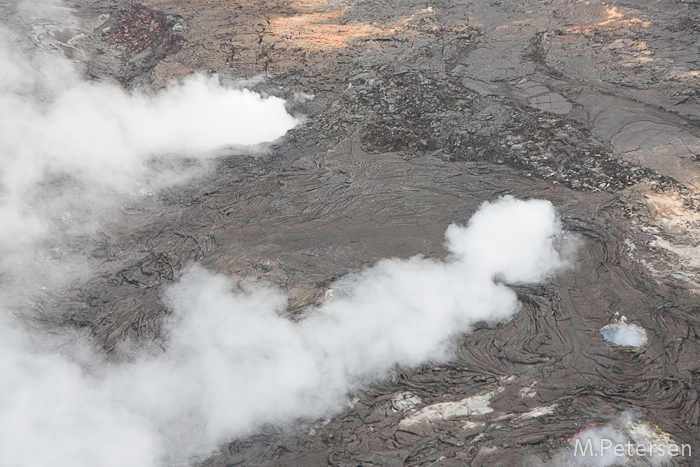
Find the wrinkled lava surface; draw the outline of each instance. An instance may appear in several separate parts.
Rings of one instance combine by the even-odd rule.
[[[206,180],[194,186],[171,189],[135,203],[85,247],[100,274],[62,296],[49,298],[62,312],[58,323],[91,330],[110,356],[123,338],[157,339],[164,310],[157,298],[161,287],[177,279],[181,267],[195,260],[214,271],[265,278],[289,293],[291,315],[320,298],[331,280],[385,257],[442,256],[443,231],[451,222],[465,223],[481,202],[506,194],[552,200],[580,244],[573,267],[541,286],[517,288],[523,308],[510,322],[481,328],[466,336],[451,364],[396,370],[390,380],[365,386],[347,410],[321,422],[307,421],[231,442],[204,466],[257,465],[282,466],[367,466],[548,465],[581,429],[593,423],[605,423],[629,409],[700,453],[700,275],[700,206],[699,10],[696,3],[646,0],[576,2],[561,0],[476,1],[358,0],[341,1],[215,0],[151,0],[139,5],[117,1],[93,0],[76,8],[76,15],[92,28],[73,45],[87,52],[87,74],[154,89],[198,69],[234,79],[265,78],[251,83],[258,90],[288,99],[290,110],[307,119],[264,154],[223,157]],[[460,417],[434,417],[417,424],[400,423],[419,408],[489,393],[492,412]],[[624,348],[605,341],[599,330],[614,321],[617,312],[646,330],[648,342],[640,348]],[[693,465],[692,460],[675,458],[676,465]]]

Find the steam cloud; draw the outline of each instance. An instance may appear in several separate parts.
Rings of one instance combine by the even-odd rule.
[[[276,139],[296,124],[281,100],[219,86],[215,79],[196,76],[155,94],[129,93],[107,83],[85,82],[68,59],[26,47],[20,36],[0,27],[0,273],[4,274],[0,310],[0,465],[17,467],[56,466],[84,467],[189,465],[209,454],[220,443],[255,430],[263,424],[291,422],[300,417],[317,417],[341,409],[344,396],[367,378],[383,377],[396,364],[407,366],[449,359],[454,337],[469,331],[475,322],[505,320],[518,310],[516,295],[506,284],[538,282],[563,265],[555,244],[561,228],[552,205],[545,201],[519,201],[509,196],[482,206],[466,227],[450,226],[446,233],[447,261],[415,257],[408,260],[390,259],[335,283],[333,297],[298,324],[283,317],[287,299],[275,286],[255,281],[223,277],[194,266],[164,295],[173,317],[167,325],[167,350],[126,365],[106,364],[88,349],[75,348],[70,352],[46,349],[41,333],[29,332],[13,315],[13,300],[21,297],[11,280],[32,268],[33,252],[50,235],[59,243],[65,233],[55,214],[76,213],[71,228],[88,235],[97,221],[86,205],[97,209],[146,184],[156,189],[167,182],[149,164],[154,156],[203,157],[224,146],[259,143]]]
[[[628,346],[637,347],[645,344],[647,340],[646,331],[642,328],[634,324],[628,324],[626,321],[626,317],[622,316],[620,322],[608,325],[602,328],[601,332],[605,340],[622,346]]]
[[[660,466],[673,464],[673,457],[679,454],[686,455],[682,447],[671,438],[669,434],[662,431],[657,427],[639,419],[636,413],[627,411],[622,413],[606,424],[590,426],[575,435],[570,441],[570,446],[553,459],[548,465],[552,467],[573,467],[577,466],[598,467],[607,467],[615,465],[643,465]],[[636,452],[639,445],[646,447],[641,453]],[[688,445],[684,445],[688,448],[688,457],[692,454]]]
[[[340,292],[301,323],[293,323],[281,315],[287,305],[284,295],[272,285],[220,276],[194,266],[165,296],[173,314],[166,351],[162,355],[127,365],[102,368],[99,375],[89,375],[62,356],[34,353],[21,334],[11,332],[1,348],[0,418],[0,464],[18,466],[41,465],[132,465],[136,466],[181,465],[204,456],[225,440],[248,433],[266,423],[290,422],[300,417],[318,417],[342,407],[343,397],[365,378],[383,377],[395,365],[415,366],[427,361],[444,361],[450,357],[452,338],[469,331],[474,322],[506,320],[519,308],[515,292],[501,282],[520,283],[539,281],[563,265],[554,243],[562,230],[551,203],[539,200],[523,201],[508,197],[483,205],[465,228],[453,225],[446,230],[448,260],[438,261],[417,256],[407,260],[389,259],[333,285]]]
[[[287,113],[284,101],[275,97],[263,98],[255,92],[221,87],[216,77],[193,76],[156,93],[128,92],[110,83],[82,80],[74,65],[67,58],[35,48],[27,50],[26,41],[9,29],[0,27],[0,223],[0,254],[6,267],[8,254],[27,255],[29,248],[59,229],[71,229],[89,233],[97,212],[109,206],[119,195],[132,194],[140,189],[154,190],[185,178],[182,174],[167,170],[167,166],[152,167],[153,158],[203,158],[224,147],[259,144],[277,139],[298,123]]]
[[[565,465],[580,465],[594,467],[607,467],[615,465],[624,465],[627,461],[626,455],[618,455],[612,450],[604,448],[610,443],[614,445],[623,444],[629,440],[621,432],[608,425],[589,428],[577,436],[574,440],[578,440],[579,445],[585,446],[589,441],[593,451],[584,456],[580,454],[580,450],[574,454],[569,453],[569,463]],[[604,439],[603,449],[600,447]]]

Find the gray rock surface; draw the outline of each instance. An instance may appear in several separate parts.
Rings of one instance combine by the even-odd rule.
[[[97,0],[75,6],[78,23],[71,29],[34,26],[38,41],[60,47],[85,64],[87,75],[152,89],[195,70],[212,71],[233,79],[262,77],[256,89],[289,99],[290,111],[307,116],[305,122],[263,155],[225,156],[204,183],[163,192],[131,206],[80,249],[101,273],[60,297],[38,297],[63,310],[59,324],[90,329],[113,359],[122,339],[157,339],[164,310],[157,297],[162,286],[176,280],[183,265],[196,260],[215,271],[261,277],[283,287],[291,297],[290,315],[318,300],[331,280],[384,257],[441,256],[444,229],[450,222],[464,223],[480,203],[502,194],[549,199],[556,205],[568,229],[582,238],[575,266],[543,286],[517,289],[524,307],[510,323],[478,329],[465,339],[450,365],[396,370],[391,380],[368,385],[346,411],[322,422],[307,421],[233,441],[203,465],[354,466],[548,465],[580,429],[630,410],[700,452],[700,362],[697,243],[698,239],[700,126],[697,6],[692,2],[525,0],[516,2],[443,0],[438,2],[401,1],[151,0],[138,8],[125,2]],[[599,331],[617,312],[646,329],[650,340],[638,351],[606,343]],[[489,392],[491,412],[425,418],[414,424],[401,421],[433,404],[460,401]],[[127,34],[139,14],[154,19],[159,29],[137,37]],[[674,465],[698,465],[691,459],[677,458]]]

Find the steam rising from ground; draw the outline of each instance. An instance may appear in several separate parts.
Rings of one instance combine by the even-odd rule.
[[[106,364],[88,350],[75,347],[71,352],[47,350],[42,333],[28,331],[12,316],[11,299],[23,298],[14,286],[1,283],[5,301],[0,308],[0,464],[14,467],[54,465],[75,467],[188,465],[207,455],[222,442],[258,429],[262,424],[291,422],[300,417],[318,417],[341,408],[345,395],[368,378],[384,377],[397,364],[407,366],[449,359],[455,337],[470,330],[474,322],[506,320],[519,308],[515,293],[504,284],[539,282],[563,264],[554,242],[562,230],[552,205],[544,201],[519,201],[509,196],[480,208],[467,227],[449,226],[446,234],[449,257],[444,262],[418,257],[407,260],[388,259],[334,284],[334,297],[296,324],[283,317],[287,298],[270,284],[216,275],[194,266],[164,296],[173,318],[166,326],[167,350],[126,365]],[[65,58],[36,50],[12,31],[0,28],[0,273],[13,278],[35,268],[33,253],[49,235],[60,246],[71,230],[85,236],[98,226],[98,212],[140,187],[157,188],[172,181],[174,173],[161,174],[150,165],[154,157],[203,157],[224,146],[260,143],[276,139],[296,124],[279,99],[264,99],[253,92],[221,88],[215,78],[194,77],[155,94],[129,93],[111,84],[83,81],[72,63]]]
[[[689,445],[680,445],[673,440],[668,433],[662,431],[656,426],[640,420],[634,412],[624,412],[614,419],[603,425],[590,426],[578,433],[571,439],[569,448],[553,459],[548,465],[555,467],[583,466],[592,467],[607,467],[615,465],[640,465],[661,466],[673,463],[673,458],[679,455],[683,457],[691,457],[692,453]]]
[[[163,454],[157,425],[117,401],[105,376],[90,375],[74,361],[56,353],[37,351],[46,336],[26,333],[11,315],[16,310],[11,307],[49,276],[48,263],[41,260],[48,243],[63,248],[69,235],[88,235],[96,229],[103,214],[143,186],[153,190],[189,178],[172,170],[173,164],[152,165],[154,156],[172,161],[206,157],[222,147],[257,144],[277,139],[298,122],[286,112],[284,100],[262,97],[250,91],[223,88],[214,77],[195,76],[154,94],[126,91],[112,83],[83,81],[74,63],[63,56],[45,51],[8,26],[21,29],[38,14],[53,17],[53,21],[71,22],[66,9],[50,2],[39,4],[29,3],[2,5],[4,26],[0,26],[0,296],[4,297],[0,309],[0,466],[133,466],[159,465]],[[68,275],[67,264],[60,264],[60,276]],[[97,359],[87,353],[80,363]],[[99,367],[92,368],[100,374],[107,370]]]
[[[61,229],[68,228],[88,233],[97,213],[113,204],[118,195],[133,193],[141,186],[153,190],[186,178],[185,174],[174,172],[162,164],[155,170],[151,164],[154,157],[179,157],[202,158],[221,148],[242,145],[251,145],[275,140],[284,134],[298,122],[286,112],[284,101],[275,97],[264,99],[255,92],[221,87],[215,77],[193,76],[156,93],[128,92],[113,84],[81,79],[72,62],[62,56],[27,47],[26,39],[0,26],[0,186],[0,254],[6,257],[12,252],[28,253],[26,248]]]
[[[634,324],[628,324],[626,321],[626,317],[623,316],[618,323],[608,325],[602,328],[601,331],[605,340],[622,346],[628,346],[637,347],[645,344],[647,340],[646,331],[642,328]]]
[[[587,451],[586,455],[582,455],[580,449],[568,454],[570,458],[570,465],[578,465],[594,467],[607,467],[615,465],[622,465],[627,462],[627,458],[624,454],[620,456],[610,449],[605,449],[608,445],[608,441],[614,445],[623,444],[629,440],[624,434],[610,426],[606,425],[598,427],[591,427],[579,434],[574,439],[574,447],[587,446],[589,442],[592,447],[592,451]],[[601,450],[601,444],[603,444],[603,448]]]
[[[0,328],[9,338],[2,339],[0,353],[0,465],[69,465],[77,467],[101,465],[184,465],[211,452],[219,443],[253,431],[262,424],[290,422],[300,417],[318,417],[341,408],[345,395],[365,379],[386,376],[394,365],[414,366],[429,361],[444,361],[450,357],[454,338],[479,321],[493,322],[507,319],[519,309],[515,292],[503,283],[529,283],[541,280],[563,265],[555,244],[562,230],[552,205],[544,200],[520,201],[509,196],[481,207],[466,227],[452,226],[446,231],[448,259],[439,261],[417,256],[407,260],[387,259],[332,286],[339,293],[299,324],[283,317],[287,299],[270,284],[224,277],[193,266],[165,296],[173,315],[165,353],[127,365],[104,367],[90,375],[63,357],[33,352],[26,336],[6,325]]]

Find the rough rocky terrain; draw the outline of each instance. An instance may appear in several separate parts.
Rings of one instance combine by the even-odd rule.
[[[101,231],[100,238],[80,247],[101,274],[60,297],[38,297],[34,306],[50,305],[63,311],[60,324],[90,329],[112,359],[122,339],[157,339],[164,310],[158,299],[160,287],[177,279],[181,267],[195,260],[216,271],[264,278],[284,288],[291,297],[291,316],[323,295],[330,281],[384,257],[441,256],[444,229],[452,222],[465,223],[480,203],[504,194],[552,200],[580,244],[574,266],[543,286],[517,289],[524,308],[508,323],[478,329],[464,339],[453,363],[410,370],[397,368],[391,381],[368,383],[343,412],[327,420],[275,427],[225,446],[203,465],[352,466],[563,465],[560,456],[576,433],[593,424],[604,424],[628,410],[700,453],[700,280],[700,117],[699,8],[694,1],[533,1],[299,0],[152,0],[137,4],[111,0],[91,0],[72,5],[77,21],[72,30],[56,30],[48,20],[36,40],[62,48],[84,64],[87,76],[118,81],[127,86],[154,89],[194,71],[210,71],[232,81],[245,78],[254,89],[288,99],[290,110],[306,121],[263,154],[224,157],[204,182],[142,198]],[[606,342],[599,331],[619,315],[645,328],[649,338],[643,347],[632,350]],[[435,404],[470,401],[475,409],[451,411]],[[691,458],[676,458],[672,465],[699,465]]]

